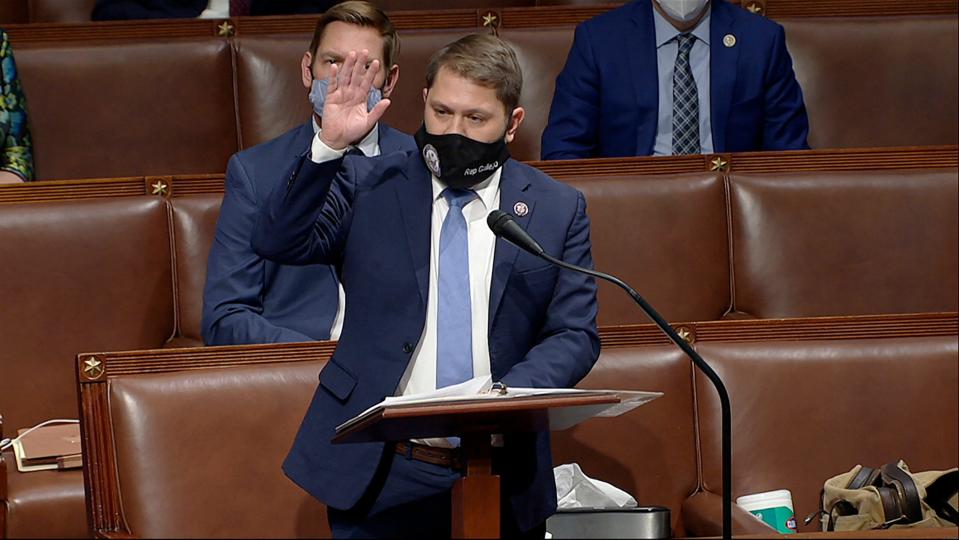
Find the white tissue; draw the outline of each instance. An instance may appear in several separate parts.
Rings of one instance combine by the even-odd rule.
[[[601,509],[620,508],[631,508],[637,506],[637,501],[629,494],[608,483],[590,478],[585,475],[577,463],[560,465],[554,468],[554,473],[557,490],[558,509],[583,508]]]

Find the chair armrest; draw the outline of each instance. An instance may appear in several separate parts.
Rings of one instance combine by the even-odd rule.
[[[722,496],[701,490],[688,498],[682,504],[682,518],[684,529],[688,536],[696,537],[717,536],[722,536]],[[776,530],[737,505],[733,503],[731,512],[732,524],[732,531],[733,535],[756,534],[779,534]]]

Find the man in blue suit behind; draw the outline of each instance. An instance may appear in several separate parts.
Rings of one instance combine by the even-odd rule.
[[[255,216],[291,159],[308,149],[317,129],[325,95],[325,80],[333,65],[341,63],[350,50],[369,49],[373,58],[387,66],[374,81],[371,94],[389,96],[398,79],[399,69],[395,62],[399,51],[398,37],[392,23],[380,9],[366,2],[348,1],[334,6],[318,20],[311,45],[301,60],[301,81],[310,92],[315,118],[274,139],[236,154],[229,161],[226,179],[226,189],[209,258],[204,295],[202,334],[207,345],[289,342],[336,339],[340,330],[345,299],[333,268],[327,265],[287,266],[263,260],[251,248],[251,238]],[[369,156],[416,149],[413,138],[380,122],[351,142],[351,146]]]
[[[495,237],[485,222],[490,211],[499,208],[509,213],[554,256],[576,265],[591,266],[589,225],[582,193],[510,158],[507,149],[526,113],[518,104],[523,78],[514,52],[499,38],[474,33],[444,47],[429,61],[423,125],[415,137],[419,151],[370,159],[343,158],[349,141],[370,127],[390,104],[383,99],[368,112],[365,94],[379,66],[375,60],[366,71],[366,51],[353,54],[332,77],[321,130],[307,153],[290,165],[286,183],[278,185],[261,211],[253,238],[254,249],[265,257],[292,264],[322,262],[337,266],[348,298],[343,332],[283,467],[289,477],[326,505],[334,537],[450,537],[450,489],[461,473],[457,466],[458,441],[445,439],[391,443],[331,444],[336,426],[389,396],[416,394],[486,375],[513,387],[571,387],[584,377],[598,357],[596,286],[591,278],[557,268]],[[548,433],[504,434],[501,447],[494,448],[493,467],[502,477],[502,536],[543,538],[545,519],[557,509]]]
[[[636,0],[578,25],[566,65],[558,77],[548,122],[542,137],[542,159],[565,159],[774,150],[807,149],[808,121],[800,87],[795,77],[781,25],[721,0]]]

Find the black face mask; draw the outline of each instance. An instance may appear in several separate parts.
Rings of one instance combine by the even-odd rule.
[[[488,177],[510,157],[504,138],[490,143],[479,142],[458,134],[434,135],[427,132],[424,123],[414,136],[422,158],[430,171],[448,186],[457,189],[467,189],[479,183]]]

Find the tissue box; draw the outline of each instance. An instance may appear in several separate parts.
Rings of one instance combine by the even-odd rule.
[[[554,539],[567,538],[627,538],[650,539],[666,539],[671,537],[670,509],[663,507],[634,507],[630,508],[600,510],[580,508],[560,510],[547,520],[546,529]]]

